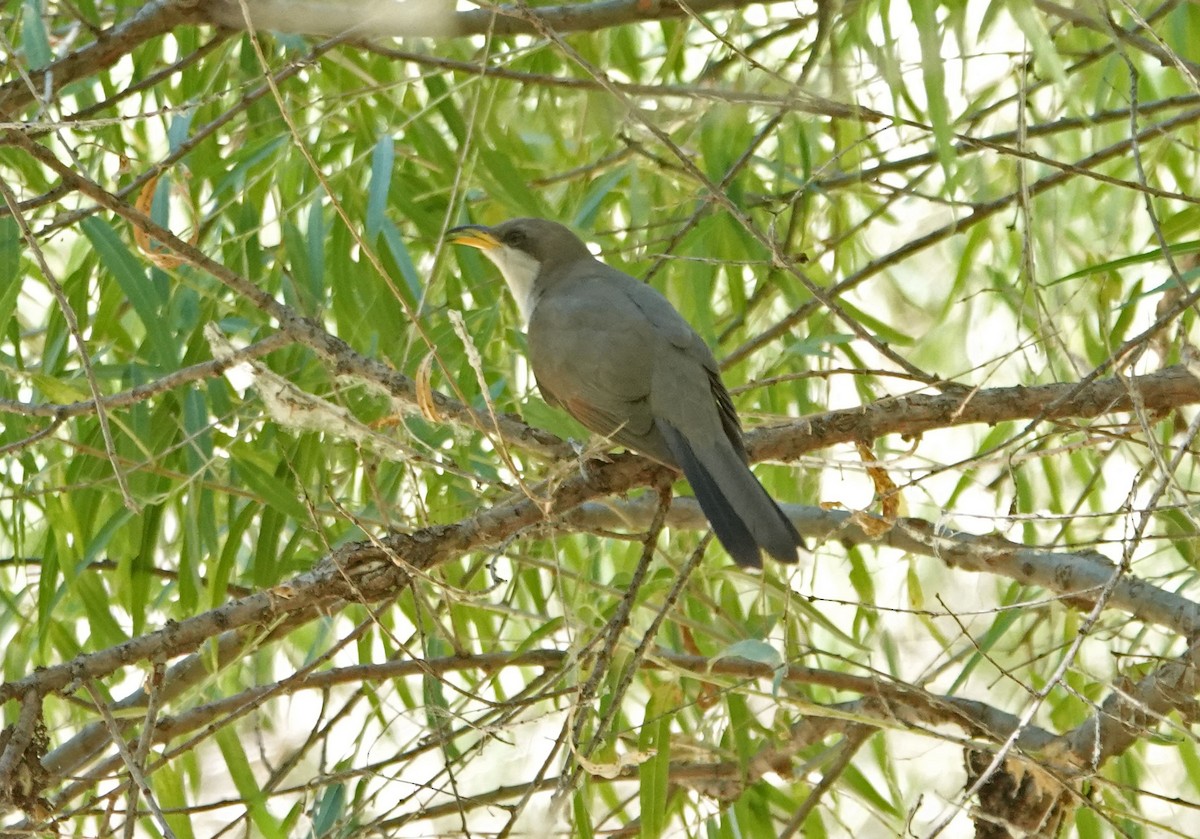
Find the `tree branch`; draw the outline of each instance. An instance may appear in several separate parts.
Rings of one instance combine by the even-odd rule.
[[[1089,418],[1144,409],[1158,415],[1200,402],[1200,380],[1179,364],[1148,375],[1112,377],[1081,384],[1077,382],[974,390],[961,387],[934,395],[918,394],[886,398],[863,406],[803,418],[786,425],[757,429],[746,436],[754,459],[790,461],[808,451],[840,443],[874,440],[893,433],[909,439],[928,431],[976,423],[991,425],[1014,420]]]
[[[610,0],[537,7],[531,10],[509,4],[482,4],[480,9],[454,13],[453,5],[441,0],[291,0],[243,0],[230,0],[204,0],[203,14],[210,23],[234,29],[247,28],[246,13],[254,29],[313,35],[356,35],[374,38],[425,37],[446,38],[479,35],[536,35],[539,29],[527,20],[529,13],[536,14],[544,25],[561,32],[595,31],[629,24],[675,18],[712,11],[740,9],[750,5],[768,5],[785,0],[688,0],[687,4],[666,0]]]
[[[205,0],[153,0],[141,7],[133,17],[100,32],[96,40],[54,62],[47,67],[29,73],[29,83],[21,77],[0,86],[0,120],[16,120],[19,112],[46,94],[51,94],[78,80],[95,75],[111,67],[120,59],[151,38],[167,33],[177,26],[194,20],[195,7]]]

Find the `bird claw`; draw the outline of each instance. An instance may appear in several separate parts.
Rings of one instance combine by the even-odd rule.
[[[589,477],[589,463],[608,464],[613,462],[612,457],[606,452],[587,449],[584,443],[569,437],[567,442],[577,456],[580,475],[586,481]]]

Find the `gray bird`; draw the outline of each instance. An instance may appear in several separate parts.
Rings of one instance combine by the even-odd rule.
[[[684,474],[720,542],[739,565],[761,567],[761,550],[783,563],[795,562],[804,541],[749,469],[738,417],[710,349],[663,295],[650,286],[597,260],[578,237],[561,224],[537,218],[519,218],[491,227],[468,225],[448,231],[453,242],[478,248],[499,269],[515,299],[526,329],[530,365],[546,402],[561,407],[590,430]]]

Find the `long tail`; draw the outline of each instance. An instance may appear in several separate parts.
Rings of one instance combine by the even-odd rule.
[[[659,423],[666,441],[689,482],[703,511],[719,540],[738,565],[761,568],[761,551],[765,551],[778,561],[788,563],[797,562],[797,550],[805,547],[803,539],[731,445],[726,444],[705,451],[702,458],[678,430],[668,423]]]

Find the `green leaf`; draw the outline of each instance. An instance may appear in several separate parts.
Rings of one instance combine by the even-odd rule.
[[[942,41],[942,32],[935,13],[938,3],[934,0],[909,0],[918,36],[921,54],[922,75],[927,102],[926,110],[933,129],[934,143],[938,157],[948,181],[952,182],[956,180],[954,172],[955,155],[949,105],[945,92],[945,61],[941,55]]]
[[[255,174],[255,168],[277,156],[281,148],[285,147],[289,140],[287,136],[273,136],[248,145],[229,158],[228,163],[233,163],[220,172],[220,176],[215,180],[212,187],[214,200],[227,198],[226,193],[241,192],[247,183]]]
[[[612,194],[617,186],[626,180],[628,174],[625,167],[621,167],[616,170],[590,184],[584,198],[580,201],[571,224],[575,228],[581,230],[588,230],[594,227],[597,215],[604,199]]]
[[[304,522],[309,520],[308,508],[300,501],[294,488],[285,483],[273,473],[279,463],[273,461],[269,453],[246,445],[236,445],[229,450],[239,478],[269,507],[284,514],[295,521]]]
[[[844,298],[839,301],[840,307],[856,321],[887,343],[908,346],[916,342],[911,334],[903,332],[870,313],[851,304]]]
[[[1135,265],[1161,262],[1164,257],[1163,249],[1156,248],[1149,251],[1095,264],[1050,281],[1047,285],[1052,285],[1099,274],[1112,272]],[[1166,250],[1174,257],[1200,252],[1200,240],[1192,240],[1185,242],[1180,242],[1169,245]]]
[[[52,401],[59,404],[66,404],[91,398],[91,391],[84,379],[68,379],[38,374],[30,375],[30,380],[38,392],[45,395]]]
[[[368,190],[368,198],[366,219],[367,240],[374,240],[385,223],[389,191],[395,162],[394,141],[390,135],[382,135],[375,144],[371,157],[371,172]]]
[[[653,752],[654,756],[640,766],[639,774],[639,801],[641,817],[641,827],[640,836],[644,839],[655,839],[664,833],[669,816],[668,801],[670,785],[671,730],[674,709],[678,703],[678,686],[672,683],[664,683],[656,685],[646,706],[639,741],[639,750],[645,753]]]
[[[454,742],[452,721],[455,715],[450,706],[440,676],[432,672],[422,676],[423,698],[427,728],[438,735],[440,747],[448,763],[455,761],[460,757],[460,753]],[[425,638],[426,658],[432,659],[443,658],[454,651],[438,636],[430,635]]]
[[[22,43],[29,69],[40,70],[50,65],[54,57],[43,18],[42,0],[24,0],[24,13],[22,17]]]
[[[429,94],[429,99],[443,118],[450,132],[459,144],[464,143],[467,133],[467,128],[462,114],[457,110],[450,94],[450,90],[445,78],[440,74],[433,73],[424,75],[422,80]]]
[[[168,144],[171,151],[175,152],[188,138],[195,111],[190,109],[182,113],[177,114],[172,118],[167,133]]]
[[[986,655],[1014,626],[1020,618],[1019,610],[1009,608],[997,613],[992,623],[984,634],[975,641],[976,651],[969,656],[966,662],[946,692],[950,695],[954,695],[967,680],[971,673],[977,666],[986,662]],[[1009,590],[1018,591],[1024,591],[1023,587],[1013,586]]]
[[[727,658],[739,658],[767,665],[773,668],[785,666],[785,660],[778,650],[773,646],[762,640],[756,639],[744,639],[728,646],[714,657],[714,662]]]
[[[870,805],[872,809],[882,813],[886,813],[896,817],[901,817],[905,814],[903,809],[878,790],[877,786],[852,764],[845,769],[848,785],[859,797]]]
[[[222,728],[216,733],[215,738],[225,762],[226,775],[234,784],[244,804],[252,822],[261,834],[269,839],[287,839],[279,821],[272,817],[266,805],[267,798],[257,781],[238,734],[232,727],[227,726]]]
[[[187,467],[189,475],[198,476],[213,457],[214,453],[212,433],[209,426],[208,407],[202,392],[196,389],[189,389],[183,393],[182,418],[183,428],[188,442],[186,447]]]
[[[21,289],[19,269],[22,240],[19,228],[15,220],[9,217],[0,218],[0,324],[9,324],[17,297]]]
[[[80,223],[83,231],[91,242],[102,262],[120,286],[145,328],[151,359],[159,368],[170,370],[178,367],[178,347],[160,314],[166,302],[152,283],[143,266],[129,250],[107,221],[97,216],[89,216]]]
[[[307,312],[314,314],[318,311],[321,298],[319,291],[314,295],[315,282],[312,268],[308,261],[309,249],[298,227],[288,221],[282,224],[283,245],[287,256],[287,262],[298,298],[295,305]]]
[[[96,649],[117,645],[129,640],[129,636],[122,628],[112,611],[114,605],[108,592],[95,575],[79,574],[71,581],[70,594],[79,598],[78,602],[83,606],[90,632],[89,648]]]
[[[1058,85],[1066,85],[1068,81],[1068,72],[1044,23],[1044,19],[1036,14],[1034,5],[1023,0],[1009,0],[1004,5],[1007,10],[1031,44],[1034,54],[1038,60],[1038,68],[1043,73],[1048,73]]]
[[[190,802],[182,777],[171,762],[162,762],[149,777],[158,805],[162,808],[166,821],[176,839],[192,839],[195,835],[189,818],[186,813]]]
[[[422,286],[421,279],[409,253],[403,237],[398,229],[389,219],[385,219],[381,224],[388,251],[399,268],[409,295],[410,303],[414,303],[422,296]]]
[[[480,174],[489,181],[492,197],[501,203],[504,217],[523,215],[542,217],[552,216],[541,199],[529,186],[520,167],[514,163],[527,150],[514,148],[509,152],[518,156],[505,155],[484,145],[478,151],[483,168]]]
[[[334,830],[345,816],[347,799],[345,783],[336,783],[324,788],[319,795],[312,819],[312,837],[321,837],[335,835]]]
[[[592,839],[595,835],[592,825],[593,818],[589,808],[592,796],[590,795],[591,787],[585,776],[583,782],[579,784],[575,793],[572,797],[572,807],[574,834],[579,839]]]
[[[325,292],[326,277],[325,240],[327,234],[323,209],[320,200],[314,200],[309,207],[307,233],[308,254],[306,265],[308,271],[309,291],[313,299],[321,302],[322,307],[326,299]]]
[[[146,613],[150,603],[155,547],[159,537],[164,514],[164,504],[152,504],[145,507],[141,514],[141,537],[138,550],[130,564],[131,575],[127,608],[132,618],[134,635],[144,633],[146,624]]]

